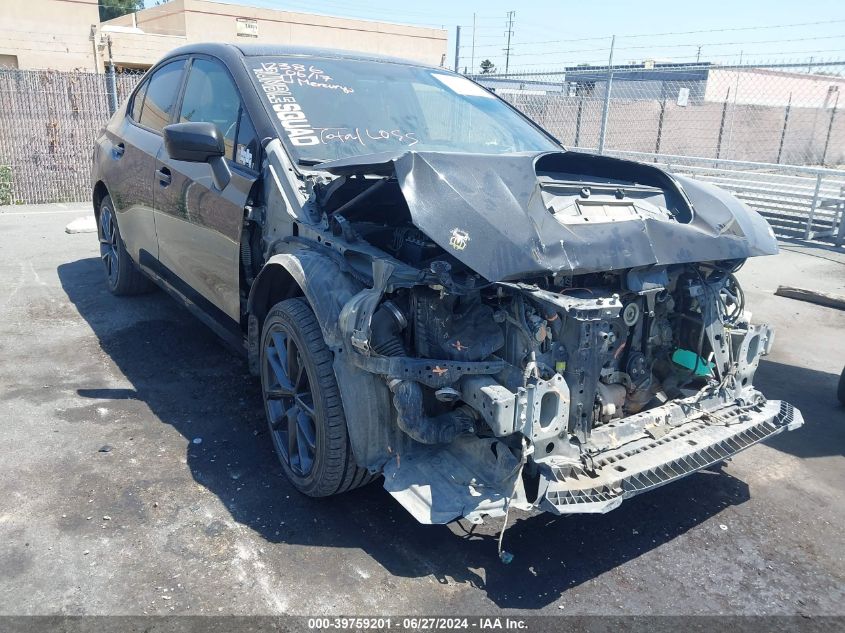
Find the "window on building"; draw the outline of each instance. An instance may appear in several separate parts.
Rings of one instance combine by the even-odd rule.
[[[214,123],[223,135],[226,149],[226,156],[232,158],[234,154],[240,103],[238,91],[224,68],[218,63],[204,59],[195,59],[192,64],[189,73],[179,119],[180,122],[207,122]]]
[[[159,68],[150,79],[140,116],[140,123],[152,129],[160,131],[169,123],[176,103],[183,69],[185,64],[185,60],[177,60]]]

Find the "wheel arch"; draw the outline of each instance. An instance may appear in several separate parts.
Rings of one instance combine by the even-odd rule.
[[[103,200],[106,196],[110,196],[110,192],[105,184],[102,180],[98,180],[94,186],[92,194],[92,202],[95,218],[99,227],[99,220],[100,206]]]
[[[349,299],[362,289],[363,285],[341,269],[337,262],[328,256],[307,248],[301,248],[294,251],[275,255],[267,261],[251,286],[247,304],[248,338],[251,367],[257,361],[258,341],[265,317],[274,304],[286,299],[301,296],[307,300],[317,319],[327,345],[331,348],[340,347],[342,343],[338,322],[340,312]]]
[[[291,252],[276,255],[269,259],[253,284],[248,301],[248,344],[250,370],[257,376],[259,369],[260,342],[264,319],[274,304],[287,298],[303,296],[313,311],[328,347],[334,351],[342,347],[343,342],[338,322],[341,311],[351,298],[366,287],[342,269],[336,260],[311,248],[302,248]],[[403,435],[391,421],[393,417],[391,395],[386,384],[379,376],[359,369],[346,359],[346,354],[336,354],[334,367],[346,419],[352,453],[358,465],[373,472],[378,471],[391,456],[385,452],[385,446],[404,447]]]

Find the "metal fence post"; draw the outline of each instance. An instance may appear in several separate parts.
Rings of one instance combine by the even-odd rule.
[[[821,162],[822,167],[826,165],[826,158],[835,117],[837,110],[839,96],[839,92],[837,90],[835,101],[831,113],[828,126]]]
[[[784,121],[781,133],[779,147],[778,149],[776,163],[780,165],[784,143],[788,127],[792,97],[792,93],[790,91],[787,105],[785,109]]]
[[[582,114],[584,99],[583,93],[578,98],[578,104],[577,109],[575,129],[574,146],[579,148],[580,144],[580,137]]]
[[[807,240],[811,239],[812,232],[812,225],[814,218],[815,212],[818,206],[820,190],[822,178],[822,174],[820,172],[817,176],[812,201],[806,225],[804,238]]]
[[[666,98],[667,100],[665,81],[661,81],[661,100],[655,147],[655,155],[659,154],[660,150],[666,107]],[[655,162],[658,160],[655,156]]]
[[[106,75],[106,80],[109,114],[110,116],[114,114],[117,108],[118,102],[115,67],[113,63],[109,63]]]
[[[730,94],[730,87],[728,87],[725,99],[723,104],[719,128],[716,151],[716,159],[720,158],[722,144],[724,132],[727,110]]]
[[[608,72],[607,76],[606,89],[603,106],[601,123],[598,147],[598,153],[603,155],[605,146],[607,128],[613,76],[613,55],[615,43],[615,34],[612,38],[608,64]]]
[[[842,246],[845,241],[845,199],[845,186],[840,187],[840,201],[838,205],[838,231],[835,238],[834,246]]]

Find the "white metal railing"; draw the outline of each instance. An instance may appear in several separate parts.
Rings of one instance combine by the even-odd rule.
[[[808,240],[826,239],[841,247],[845,241],[845,171],[820,167],[802,166],[673,155],[606,149],[604,154],[654,163],[672,172],[680,173],[713,183],[729,191],[764,215],[784,237],[801,237]]]

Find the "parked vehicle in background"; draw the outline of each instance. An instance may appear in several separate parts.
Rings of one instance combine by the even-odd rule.
[[[775,254],[777,244],[765,220],[720,189],[643,164],[565,150],[550,135],[485,88],[443,69],[356,54],[271,47],[207,44],[179,48],[153,68],[97,138],[93,169],[93,198],[109,287],[116,295],[141,292],[153,281],[177,297],[224,338],[245,350],[261,382],[268,424],[283,469],[294,486],[307,495],[324,496],[346,491],[383,474],[385,487],[419,520],[429,524],[502,515],[511,507],[559,513],[606,512],[632,496],[680,478],[804,421],[786,402],[769,401],[751,385],[760,359],[772,346],[770,326],[750,323],[736,272],[748,257]]]

